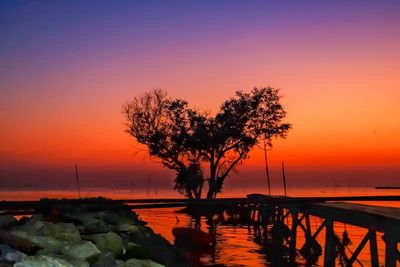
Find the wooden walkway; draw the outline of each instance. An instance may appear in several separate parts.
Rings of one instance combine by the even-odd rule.
[[[296,243],[297,229],[300,228],[304,232],[306,243],[313,239],[316,243],[316,238],[325,227],[324,266],[329,267],[335,266],[339,258],[342,266],[353,266],[362,249],[369,243],[371,259],[370,266],[379,267],[379,258],[377,246],[377,232],[384,232],[385,250],[385,266],[390,267],[395,267],[397,262],[400,261],[400,254],[397,247],[400,240],[400,208],[376,206],[343,202],[344,201],[398,201],[399,197],[396,196],[388,197],[381,196],[377,197],[368,197],[364,196],[356,197],[336,197],[319,199],[317,198],[278,198],[259,195],[250,195],[250,198],[254,198],[260,200],[260,207],[257,212],[259,215],[259,220],[267,220],[278,221],[287,225],[291,233],[288,243],[292,251],[292,255],[296,255]],[[340,239],[334,231],[334,222],[339,222],[364,228],[368,230],[365,236],[352,254],[346,253],[346,246],[344,241]],[[312,233],[310,225],[310,216],[322,217],[323,221],[316,231]],[[265,215],[262,210],[271,210],[272,207],[273,212]],[[290,217],[291,222],[289,227],[286,219]]]

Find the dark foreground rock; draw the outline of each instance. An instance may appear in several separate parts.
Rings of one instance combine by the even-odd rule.
[[[144,222],[139,220],[135,213],[127,206],[113,201],[100,198],[96,199],[68,200],[41,200],[36,213],[29,218],[25,216],[16,222],[10,217],[0,218],[3,228],[0,232],[0,266],[31,267],[39,266],[64,267],[87,267],[91,266],[98,267],[133,267],[190,266],[182,255],[163,237],[154,233]]]

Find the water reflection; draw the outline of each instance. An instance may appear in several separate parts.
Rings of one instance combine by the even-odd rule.
[[[185,209],[178,211],[185,214],[191,218],[190,222],[187,227],[176,227],[172,229],[173,234],[175,238],[174,244],[183,251],[191,260],[195,266],[211,266],[229,264],[229,266],[241,265],[252,266],[264,265],[271,266],[298,266],[297,257],[297,250],[290,247],[290,242],[291,232],[288,226],[280,220],[273,221],[269,219],[268,223],[255,222],[253,213],[247,208],[240,209],[236,207],[235,210],[227,208],[219,209],[214,208],[210,209]],[[236,232],[238,229],[246,231],[241,236],[254,244],[252,253],[259,256],[255,258],[249,257],[250,253],[241,258],[237,256],[234,263],[225,258],[230,255],[227,250],[234,249],[236,244],[228,241],[230,235],[234,235],[235,239],[240,235]],[[315,264],[322,251],[318,243],[315,241],[309,243],[303,250],[303,255],[306,266],[311,266]],[[232,251],[232,255],[239,253],[244,248]],[[226,232],[224,229],[230,229],[231,233]],[[231,246],[231,248],[225,246]]]
[[[193,249],[185,244],[185,241],[178,241],[179,245],[189,258],[193,260],[193,266],[323,266],[323,251],[325,235],[325,228],[321,227],[323,219],[311,216],[303,223],[310,226],[311,232],[315,239],[307,237],[303,230],[297,227],[296,236],[297,241],[295,249],[291,248],[288,238],[290,231],[278,221],[271,218],[261,216],[263,220],[260,224],[245,220],[250,216],[247,212],[236,213],[229,209],[225,210],[197,211],[178,208],[164,208],[160,209],[136,210],[140,216],[155,232],[159,233],[172,243],[176,242],[172,232],[174,228],[183,228],[197,229],[214,238],[213,246],[199,249]],[[342,243],[348,245],[344,248],[348,254],[354,252],[368,231],[367,229],[335,222],[334,227],[336,235]],[[371,255],[368,247],[361,251],[357,260],[358,265],[369,266]],[[385,247],[381,233],[377,233],[379,262],[384,262]],[[289,215],[284,220],[285,224],[291,226],[291,219]],[[340,259],[335,262],[340,266]],[[339,255],[340,250],[335,253]]]

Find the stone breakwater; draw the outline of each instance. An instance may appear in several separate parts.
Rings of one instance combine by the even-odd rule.
[[[189,266],[184,257],[163,237],[154,233],[143,221],[139,220],[137,216],[128,206],[105,199],[100,198],[96,199],[68,200],[52,200],[44,199],[40,201],[37,209],[31,217],[23,217],[17,220],[11,215],[0,216],[0,266],[31,267],[114,267],[134,267]]]

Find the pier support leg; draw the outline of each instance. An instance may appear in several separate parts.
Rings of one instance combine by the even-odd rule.
[[[394,236],[394,234],[392,233],[386,233],[384,239],[386,244],[385,253],[385,266],[388,267],[396,267],[397,255],[397,242],[390,236]]]
[[[370,230],[369,235],[371,261],[371,266],[374,267],[379,267],[378,253],[377,244],[376,231]]]
[[[335,251],[334,238],[333,223],[333,219],[331,218],[326,218],[325,222],[326,232],[325,244],[324,255],[324,267],[334,267],[335,265]]]
[[[298,212],[296,211],[292,211],[292,225],[291,229],[290,248],[290,260],[293,264],[295,262],[296,256],[296,247],[297,231],[297,227],[299,223],[298,218]]]

